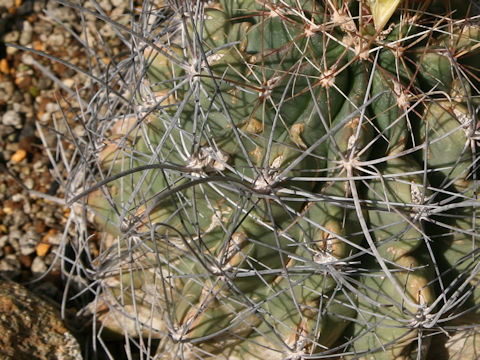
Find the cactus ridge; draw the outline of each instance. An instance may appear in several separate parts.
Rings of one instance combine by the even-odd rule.
[[[80,114],[87,135],[72,141],[76,146],[69,178],[64,180],[72,208],[71,223],[78,235],[71,245],[78,254],[72,271],[92,282],[87,288],[96,297],[82,311],[94,318],[98,338],[110,358],[114,358],[105,342],[124,337],[131,357],[158,359],[376,359],[381,360],[426,359],[441,348],[449,359],[459,358],[461,351],[477,357],[480,305],[477,199],[480,36],[479,8],[475,1],[391,1],[238,0],[182,1],[144,1],[126,27],[82,6],[64,3],[109,23],[124,40],[128,54],[117,57]],[[98,238],[98,254],[90,253],[92,225]]]

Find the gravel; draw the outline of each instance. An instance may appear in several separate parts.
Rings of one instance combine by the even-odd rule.
[[[80,134],[85,130],[76,122],[75,113],[69,110],[77,108],[76,99],[68,96],[77,92],[82,95],[80,87],[90,84],[88,77],[50,59],[12,47],[6,47],[6,58],[0,53],[0,276],[28,286],[34,292],[50,298],[59,310],[64,295],[65,281],[57,256],[61,249],[62,238],[72,238],[75,234],[63,234],[70,210],[63,207],[64,190],[55,179],[65,176],[66,170],[61,160],[53,157],[56,162],[52,167],[45,146],[55,155],[58,138],[52,130],[56,126],[62,128],[64,117],[75,133]],[[79,13],[54,1],[4,0],[0,2],[0,41],[16,44],[42,52],[71,63],[78,67],[89,71],[88,57],[84,46],[80,44],[73,34],[80,34],[83,26],[87,27],[91,45],[101,60],[107,57],[104,40],[111,47],[118,47],[120,41],[110,26],[89,15],[85,16],[83,25]],[[128,2],[117,0],[103,0],[98,2],[101,8],[114,18],[120,18],[129,6]],[[67,301],[66,308],[75,314],[82,306],[81,301]],[[64,155],[68,158],[73,149],[66,146]],[[47,194],[50,198],[36,195],[32,192]],[[48,73],[56,75],[58,81],[54,81]],[[99,42],[98,35],[102,33],[103,39]],[[63,22],[68,30],[58,23]],[[89,8],[95,9],[89,2]]]
[[[8,110],[3,114],[2,119],[2,124],[8,126],[12,126],[18,129],[20,129],[22,125],[22,120],[20,114],[16,111],[12,110]]]

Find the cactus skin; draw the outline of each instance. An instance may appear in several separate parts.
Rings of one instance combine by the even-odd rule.
[[[422,209],[430,195],[428,188],[429,184],[424,182],[421,168],[412,160],[406,157],[392,159],[382,167],[378,169],[384,177],[383,181],[379,179],[370,182],[367,198],[378,202],[381,209],[373,209],[369,211],[369,218],[371,226],[377,229],[374,234],[377,242],[377,249],[383,258],[394,261],[412,252],[423,243],[424,233],[422,223]],[[396,203],[408,204],[401,209],[397,209]]]
[[[367,274],[363,277],[363,296],[359,297],[358,314],[358,321],[355,325],[353,335],[357,340],[353,342],[352,351],[355,356],[345,356],[348,358],[384,360],[391,359],[416,359],[419,351],[417,343],[419,332],[411,318],[418,314],[418,309],[404,304],[402,299],[390,282],[380,271],[379,273]],[[425,306],[431,305],[435,298],[433,288],[429,283],[432,276],[424,269],[419,268],[419,262],[414,257],[406,255],[398,259],[395,263],[399,268],[393,278],[404,286],[406,294],[416,305]],[[424,348],[420,350],[424,352],[428,349],[428,342],[421,344]]]
[[[97,299],[86,308],[106,330],[134,339],[158,339],[160,345],[147,354],[157,359],[297,359],[329,357],[388,360],[424,359],[428,355],[431,332],[449,321],[455,304],[464,296],[462,310],[479,313],[480,291],[473,280],[477,258],[476,137],[475,110],[478,103],[479,19],[455,21],[446,14],[455,1],[402,2],[398,1],[297,1],[216,0],[193,2],[168,1],[164,5],[168,16],[154,41],[132,49],[141,70],[133,75],[137,86],[128,93],[129,111],[117,114],[97,140],[105,145],[91,155],[96,168],[88,173],[87,189],[74,197],[72,203],[84,198],[95,226],[103,232],[104,251],[95,259],[98,290]],[[446,290],[452,271],[468,281],[468,286],[459,282]],[[470,11],[459,3],[459,14]],[[475,337],[467,340],[471,353]]]

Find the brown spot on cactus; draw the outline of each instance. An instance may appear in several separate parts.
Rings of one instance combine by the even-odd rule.
[[[257,119],[251,116],[243,127],[245,131],[250,132],[255,134],[259,134],[263,132],[263,124]]]
[[[302,133],[304,130],[305,125],[303,124],[296,124],[291,127],[290,134],[295,144],[301,148],[305,149],[308,147],[307,146],[302,139]]]

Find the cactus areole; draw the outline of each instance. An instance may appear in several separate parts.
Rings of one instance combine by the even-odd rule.
[[[117,64],[118,74],[109,88],[100,89],[90,106],[99,105],[86,126],[90,134],[79,167],[85,176],[71,180],[77,187],[70,203],[83,204],[101,235],[101,250],[90,266],[96,280],[95,300],[85,309],[95,316],[97,331],[130,339],[137,352],[159,359],[424,359],[433,347],[443,346],[449,359],[460,358],[459,344],[437,340],[447,332],[465,340],[467,354],[479,354],[480,277],[477,214],[478,116],[480,67],[480,30],[477,4],[469,1],[331,0],[246,0],[174,1],[161,2],[160,9],[146,1],[129,33],[131,57]]]

